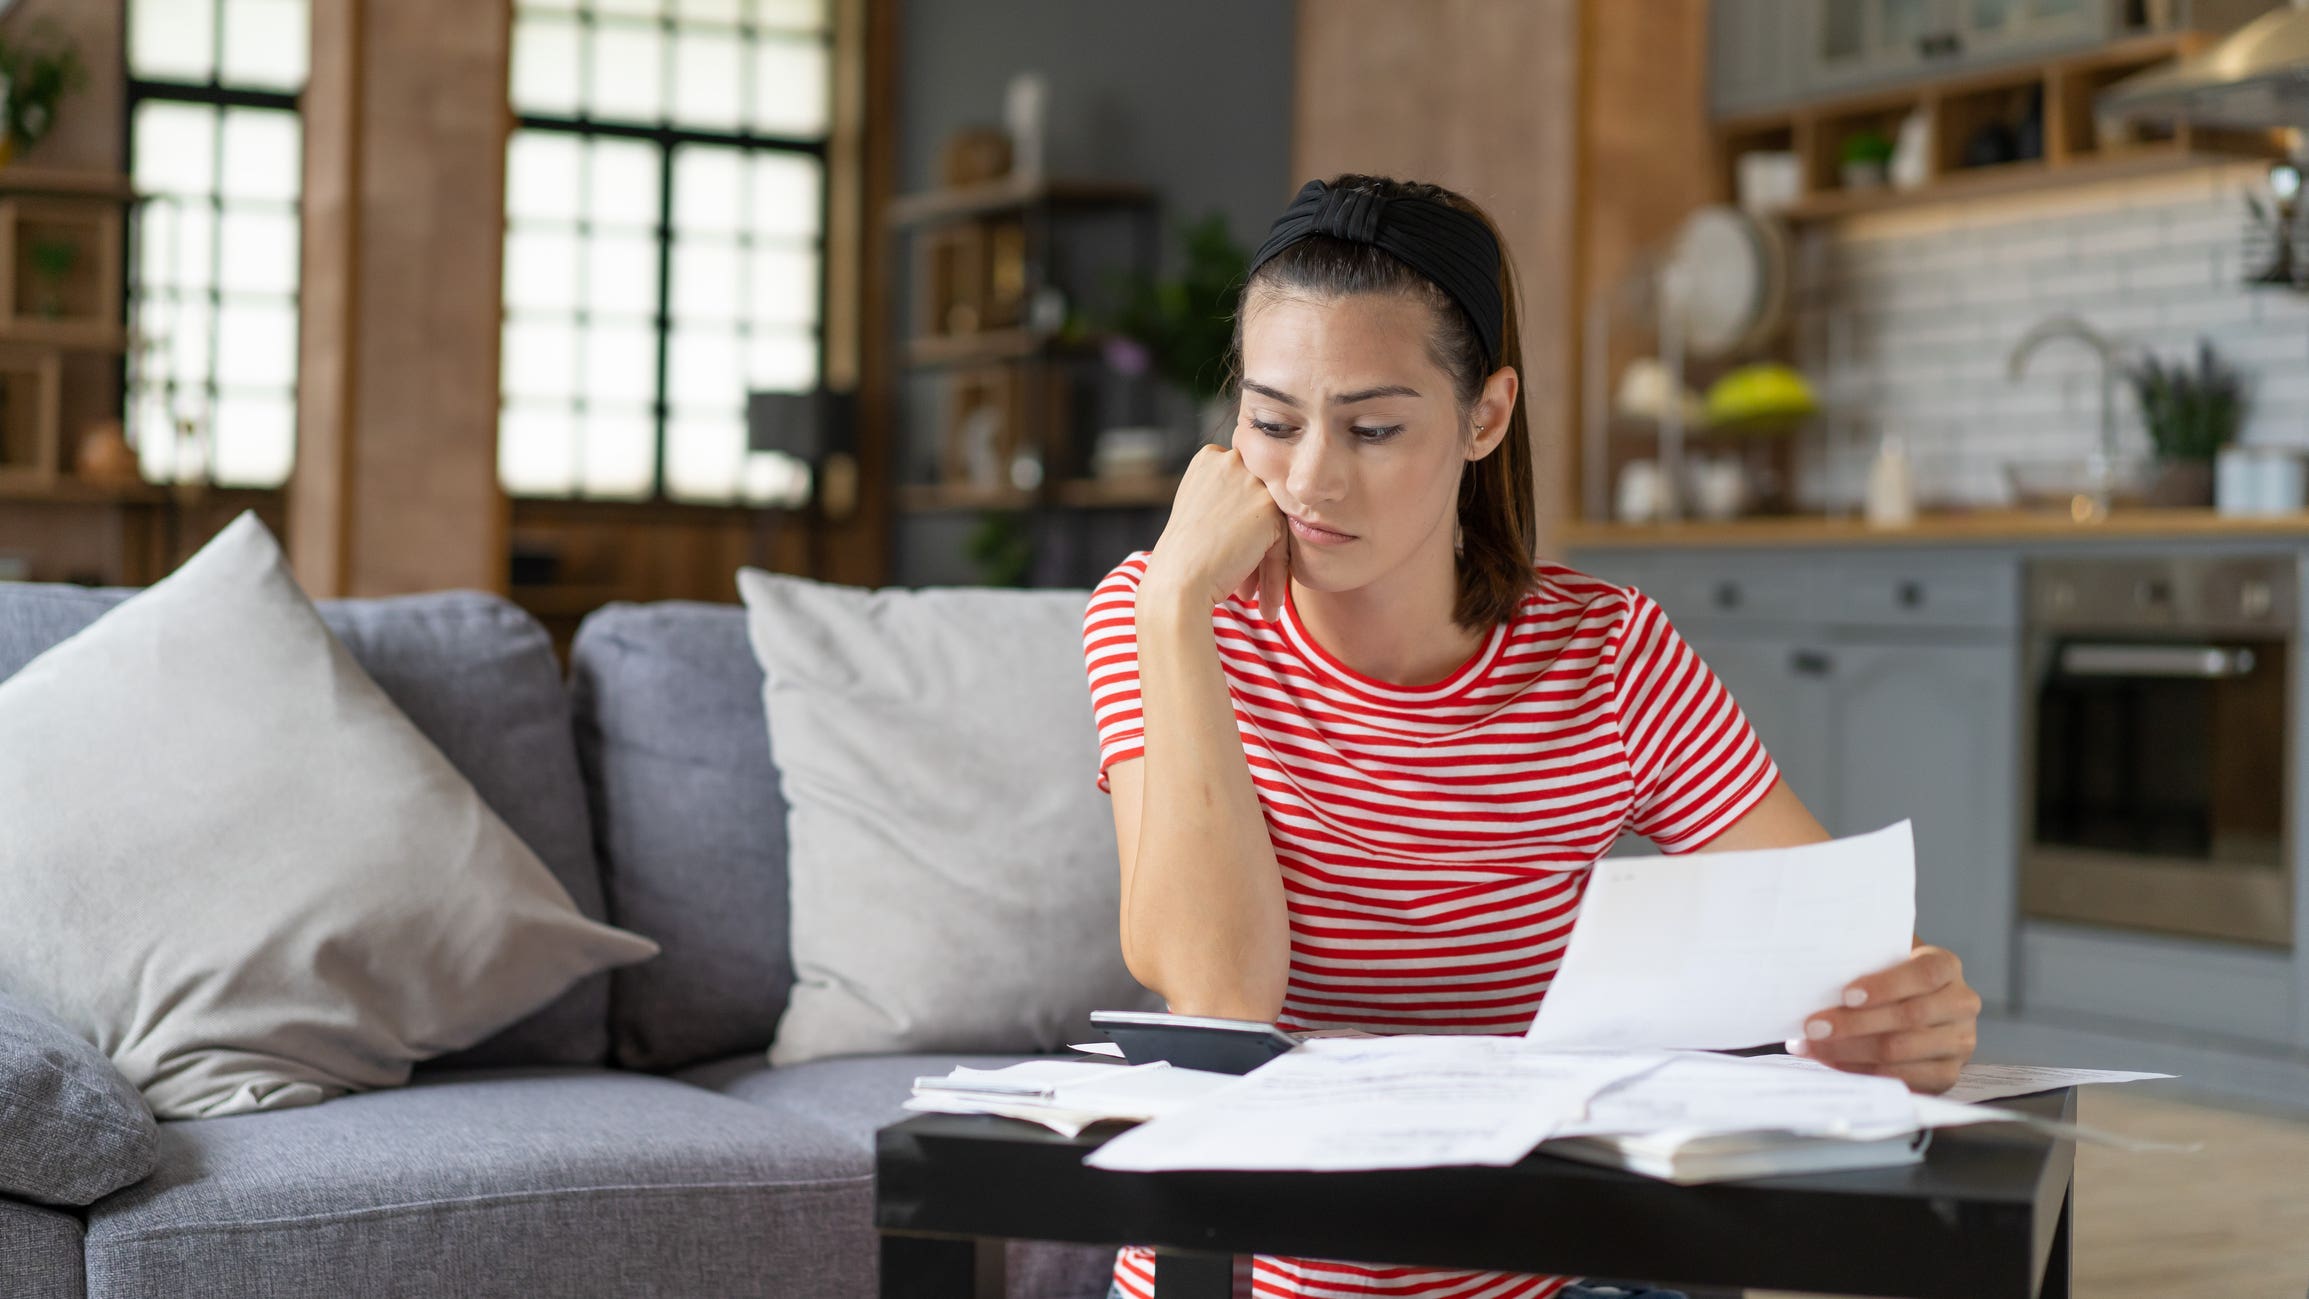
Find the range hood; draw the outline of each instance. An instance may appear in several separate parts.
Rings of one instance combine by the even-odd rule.
[[[2131,120],[2163,123],[2183,119],[2199,125],[2242,128],[2309,127],[2309,0],[2293,0],[2290,5],[2260,16],[2209,48],[2174,65],[2150,70],[2115,83],[2095,98],[2095,111]]]

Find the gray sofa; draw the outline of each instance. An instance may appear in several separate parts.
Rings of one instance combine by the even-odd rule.
[[[554,870],[583,911],[657,940],[660,956],[580,984],[555,1003],[480,1045],[419,1067],[409,1086],[344,1097],[310,1108],[160,1124],[138,1147],[151,1171],[89,1202],[38,1204],[0,1194],[0,1294],[12,1299],[136,1296],[787,1296],[826,1299],[875,1293],[871,1144],[920,1074],[1020,1057],[858,1056],[771,1070],[763,1056],[790,988],[783,801],[740,607],[685,603],[609,606],[585,620],[564,681],[543,629],[509,601],[469,591],[320,603],[324,618],[372,676]],[[0,582],[0,680],[134,592]],[[1110,1249],[1014,1244],[1009,1293],[1039,1299],[1097,1299],[1112,1259]],[[54,1154],[0,1123],[0,1170]],[[28,1095],[31,1080],[0,1075],[0,1100]]]

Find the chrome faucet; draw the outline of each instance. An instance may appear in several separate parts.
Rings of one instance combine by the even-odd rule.
[[[2069,313],[2046,318],[2030,328],[2013,347],[2008,358],[2008,379],[2016,383],[2022,378],[2030,356],[2046,342],[2068,337],[2092,349],[2100,360],[2099,448],[2088,460],[2089,493],[2095,517],[2107,517],[2116,478],[2117,432],[2115,413],[2115,387],[2117,375],[2124,365],[2122,350],[2116,342]]]

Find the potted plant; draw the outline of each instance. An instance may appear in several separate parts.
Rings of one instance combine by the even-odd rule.
[[[1248,269],[1248,254],[1231,239],[1223,213],[1213,211],[1182,229],[1183,260],[1175,277],[1115,276],[1109,280],[1121,303],[1104,325],[1117,336],[1106,348],[1107,363],[1121,373],[1136,374],[1149,370],[1195,400],[1198,445],[1216,431],[1224,414],[1217,409],[1224,390],[1224,358],[1232,335],[1234,302]]]
[[[2213,461],[2220,450],[2234,439],[2244,423],[2248,402],[2244,377],[2215,353],[2209,341],[2200,338],[2193,367],[2185,360],[2168,362],[2150,354],[2125,366],[2125,377],[2139,401],[2146,429],[2155,449],[2156,472],[2148,494],[2152,503],[2165,506],[2208,507],[2213,501]]]
[[[1885,131],[1872,127],[1866,127],[1845,136],[1840,149],[1842,187],[1850,190],[1877,189],[1886,183],[1889,163],[1896,149],[1895,141]]]
[[[21,34],[0,35],[0,82],[4,82],[5,133],[0,138],[0,166],[37,142],[53,127],[57,106],[66,94],[83,86],[87,74],[73,42],[51,23],[42,23]]]

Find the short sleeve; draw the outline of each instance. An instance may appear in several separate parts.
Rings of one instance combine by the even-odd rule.
[[[1083,637],[1087,676],[1100,749],[1100,763],[1096,781],[1100,791],[1111,793],[1107,770],[1117,761],[1143,755],[1143,732],[1135,635],[1135,603],[1139,583],[1145,572],[1147,552],[1136,552],[1111,571],[1093,590],[1084,616]]]
[[[1778,779],[1778,769],[1728,690],[1675,630],[1663,610],[1648,596],[1632,589],[1618,647],[1613,688],[1620,733],[1634,788],[1627,828],[1672,853],[1692,851],[1713,839],[1764,798]]]

